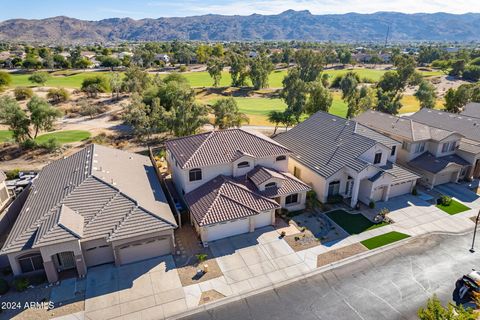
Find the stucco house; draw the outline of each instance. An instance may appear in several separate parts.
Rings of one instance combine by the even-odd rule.
[[[174,238],[173,231],[177,225],[163,192],[154,167],[148,157],[102,146],[92,144],[72,155],[53,162],[43,168],[32,184],[28,197],[0,253],[7,255],[14,275],[45,272],[49,282],[56,282],[61,272],[74,268],[80,277],[85,275],[88,267],[107,263],[124,264],[171,253],[174,246]]]
[[[167,160],[172,179],[178,191],[182,195],[189,210],[190,221],[198,233],[203,243],[243,233],[250,232],[258,228],[275,224],[275,210],[283,208],[293,211],[305,208],[306,193],[311,188],[288,172],[288,164],[291,151],[263,135],[238,129],[219,130],[166,141]]]
[[[450,182],[456,182],[460,179],[475,176],[473,166],[480,156],[480,146],[464,137],[460,132],[429,125],[416,120],[416,117],[400,117],[370,110],[358,116],[357,121],[371,128],[402,142],[402,146],[398,153],[398,161],[419,174],[421,178],[419,182],[430,188],[442,184]],[[424,111],[429,115],[437,113],[437,110]]]
[[[10,199],[10,195],[5,182],[7,178],[7,177],[4,172],[0,170],[0,210],[1,210],[6,206]]]
[[[372,130],[354,121],[345,119],[323,112],[318,112],[288,131],[277,135],[273,139],[294,152],[289,161],[289,170],[294,176],[311,185],[319,200],[324,203],[335,197],[341,196],[343,200],[353,207],[360,201],[366,204],[378,201],[386,201],[390,198],[412,192],[418,178],[416,174],[396,164],[397,151],[401,144],[397,141]]]

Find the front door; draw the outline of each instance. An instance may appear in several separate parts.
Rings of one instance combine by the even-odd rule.
[[[73,252],[62,252],[55,255],[55,261],[58,271],[62,271],[71,269],[75,268],[75,260]]]
[[[349,179],[346,184],[346,188],[345,193],[346,197],[351,197],[352,195],[353,188],[354,182],[354,180],[350,179]]]

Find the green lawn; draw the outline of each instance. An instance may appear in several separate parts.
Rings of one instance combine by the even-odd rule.
[[[454,215],[465,211],[470,210],[470,208],[457,201],[453,199],[452,198],[450,205],[446,206],[444,206],[439,204],[435,205],[438,206],[436,207],[451,215]]]
[[[390,232],[361,241],[361,244],[368,248],[370,250],[401,240],[402,240],[407,238],[411,236],[398,232],[394,231]]]
[[[87,139],[91,136],[90,132],[86,131],[78,130],[64,130],[66,131],[61,131],[44,134],[37,137],[36,140],[37,143],[43,143],[48,141],[49,139],[54,138],[56,139],[58,143],[62,144],[76,142],[81,141]]]
[[[351,214],[343,210],[336,210],[325,213],[328,217],[350,234],[358,234],[362,232],[380,227],[387,225],[386,223],[382,223],[376,224],[372,222],[361,214]]]
[[[0,142],[5,142],[12,139],[13,137],[13,135],[11,131],[7,130],[0,130]]]
[[[51,78],[44,86],[56,87],[75,88],[80,88],[83,80],[88,77],[95,75],[104,75],[108,77],[110,74],[110,72],[57,72],[53,73]],[[37,86],[28,81],[30,74],[12,74],[12,82],[11,86],[15,87],[20,86]]]

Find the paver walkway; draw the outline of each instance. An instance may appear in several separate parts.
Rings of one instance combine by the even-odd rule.
[[[389,216],[396,223],[347,237],[329,246],[320,245],[295,253],[284,239],[279,238],[279,231],[271,227],[262,228],[254,232],[209,243],[210,248],[222,272],[223,276],[192,285],[182,287],[173,259],[169,256],[119,267],[108,265],[90,269],[87,278],[85,309],[85,319],[91,320],[104,319],[159,319],[170,318],[196,308],[201,304],[202,293],[214,290],[218,292],[218,296],[233,297],[249,293],[262,288],[269,288],[290,279],[308,274],[317,269],[317,261],[320,254],[354,244],[366,239],[392,231],[398,231],[412,236],[416,236],[434,232],[448,232],[459,233],[472,230],[474,224],[469,218],[475,215],[480,206],[473,192],[459,189],[474,201],[466,203],[473,209],[456,215],[451,216],[420,198],[409,195],[395,198],[382,205],[390,210]]]

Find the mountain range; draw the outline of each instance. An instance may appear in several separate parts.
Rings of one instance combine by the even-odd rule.
[[[408,14],[393,12],[380,12],[369,14],[348,13],[344,14],[315,15],[307,11],[289,10],[277,15],[266,15],[254,14],[247,16],[205,15],[197,16],[134,20],[129,18],[114,18],[95,21],[82,20],[61,16],[38,20],[13,19],[0,22],[0,41],[17,41],[67,44],[121,41],[135,41],[188,40],[219,41],[276,40],[333,41],[343,42],[366,41],[378,42],[384,41],[388,30],[390,41],[398,42],[405,41],[456,41],[463,42],[480,40],[480,13],[455,14],[441,13],[426,14],[422,13]]]

